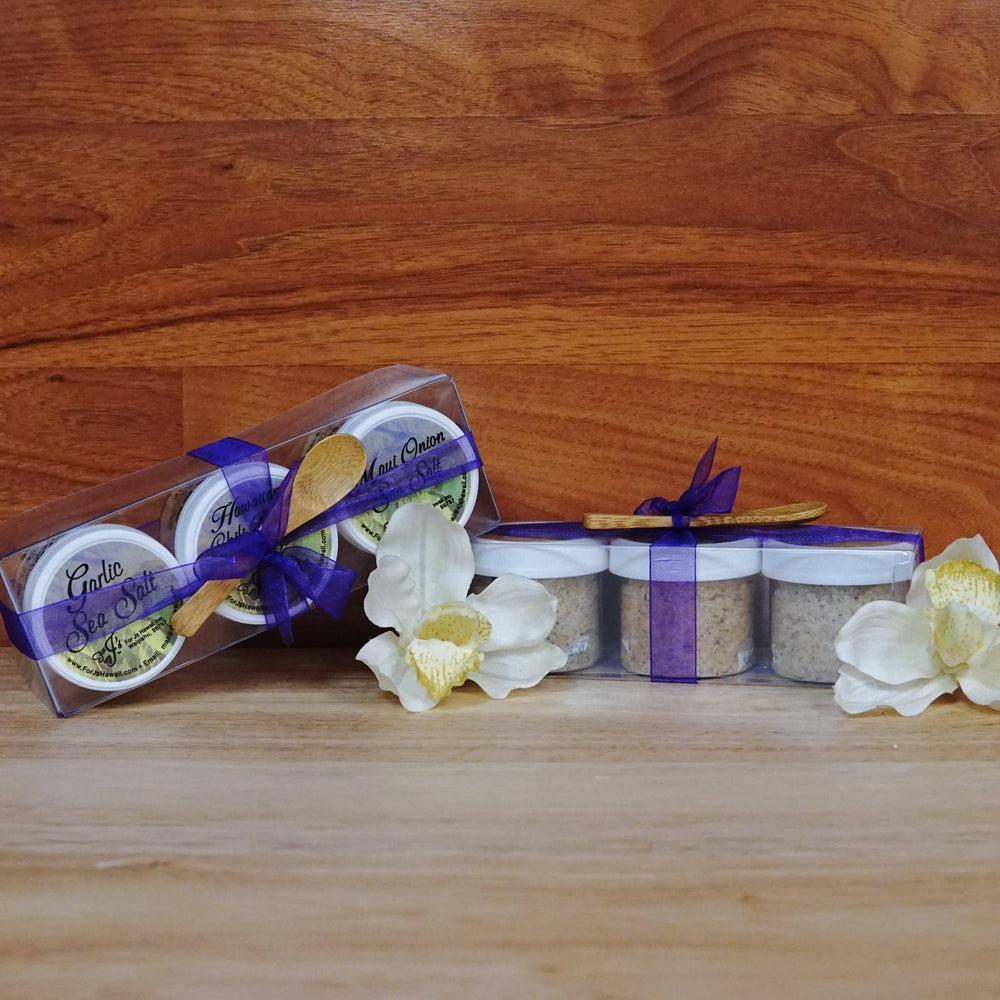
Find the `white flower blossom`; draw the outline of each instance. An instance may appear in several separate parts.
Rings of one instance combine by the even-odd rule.
[[[464,529],[428,503],[415,502],[400,506],[392,516],[376,552],[376,568],[370,573],[364,607],[372,623],[394,629],[368,641],[356,656],[374,672],[382,689],[396,694],[404,708],[414,712],[430,709],[468,679],[474,681],[492,698],[504,698],[515,688],[530,688],[566,663],[566,653],[545,640],[556,621],[556,600],[539,582],[510,574],[498,577],[477,596],[468,593],[475,572],[471,543]]]
[[[940,695],[960,689],[973,703],[1000,708],[1000,566],[983,539],[979,536],[954,541],[941,554],[917,567],[905,603],[878,600],[860,608],[838,634],[835,651],[844,664],[834,688],[835,701],[847,712],[854,715],[880,707],[890,707],[906,717],[918,714]]]

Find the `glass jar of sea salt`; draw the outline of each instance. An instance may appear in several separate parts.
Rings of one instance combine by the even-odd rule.
[[[875,600],[904,600],[916,563],[914,548],[907,544],[844,546],[808,546],[765,541],[762,558],[762,571],[768,583],[770,611],[771,669],[775,674],[799,681],[831,684],[837,680],[841,662],[835,654],[835,639],[840,629],[861,606]]]
[[[758,541],[750,539],[731,542],[698,544],[696,555],[696,597],[697,677],[717,677],[740,673],[752,666],[755,643],[755,626],[761,555]],[[630,672],[647,675],[651,673],[650,626],[650,544],[630,540],[617,540],[610,547],[610,572],[621,580],[620,593],[621,634],[620,649],[621,665]]]
[[[539,581],[558,600],[557,617],[547,640],[567,652],[568,660],[562,671],[584,669],[594,665],[600,658],[602,650],[601,615],[604,577],[608,566],[608,547],[594,538],[529,538],[505,535],[502,525],[488,535],[479,538],[472,543],[476,575],[471,589],[478,594],[496,578],[505,574],[515,574]]]

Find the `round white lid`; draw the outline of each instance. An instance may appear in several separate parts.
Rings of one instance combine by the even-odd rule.
[[[65,583],[67,567],[84,558],[92,559],[102,552],[102,560],[112,560],[119,572],[105,582],[109,585],[145,572],[154,572],[178,566],[177,561],[169,550],[155,539],[140,530],[127,526],[105,523],[85,526],[67,531],[45,550],[32,568],[25,584],[22,604],[25,613],[79,594],[68,594]],[[138,628],[146,619],[139,618],[125,623],[115,632],[82,646],[77,653],[74,648],[43,658],[42,662],[60,675],[78,686],[101,691],[124,690],[142,684],[165,669],[176,655],[185,639],[165,623],[153,648],[143,640],[135,644],[125,644],[121,654],[126,663],[149,650],[146,665],[119,679],[113,673],[106,676],[97,667],[88,672],[88,666],[97,662],[95,656],[87,652],[91,645],[104,642],[120,633]],[[28,630],[35,644],[42,647],[47,641],[38,618],[28,618]],[[180,606],[179,601],[156,614],[167,616]],[[79,627],[75,617],[65,624],[74,631]]]
[[[754,575],[761,571],[761,551],[757,542],[752,539],[729,542],[697,544],[696,563],[696,582],[706,582],[741,578]],[[650,544],[626,539],[616,539],[610,547],[610,570],[614,575],[637,580],[649,580]]]
[[[365,481],[415,459],[437,444],[462,437],[466,431],[443,413],[425,405],[404,401],[391,401],[370,407],[349,417],[335,432],[356,436],[366,448],[369,465]],[[463,527],[472,515],[478,494],[479,469],[472,470],[455,475],[459,487],[449,493],[445,488],[451,480],[390,503],[379,510],[365,513],[339,523],[337,527],[344,538],[363,551],[374,552],[391,515],[397,507],[410,502],[435,502]]]
[[[201,482],[186,500],[178,516],[174,534],[174,548],[177,558],[182,562],[190,562],[197,558],[204,547],[200,540],[201,533],[210,527],[213,512],[233,500],[227,476],[221,469],[212,473]],[[286,467],[273,463],[268,463],[272,489],[262,501],[269,501],[274,489],[281,483],[289,471]],[[233,478],[233,482],[241,482],[253,476],[257,470],[248,467],[248,463],[238,463],[229,470],[229,476]],[[238,525],[243,522],[238,518],[229,518]]]
[[[762,566],[764,575],[775,580],[792,583],[842,586],[885,584],[910,580],[917,561],[912,547],[904,543],[870,546],[808,546],[768,542],[763,549]]]
[[[483,576],[496,577],[509,573],[536,579],[573,577],[598,573],[607,569],[609,563],[608,546],[594,538],[566,539],[480,538],[472,543],[476,573]],[[503,525],[494,530],[502,534]]]

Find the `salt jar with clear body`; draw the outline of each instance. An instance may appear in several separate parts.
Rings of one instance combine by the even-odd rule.
[[[755,627],[761,556],[758,542],[749,539],[730,542],[698,544],[696,555],[696,676],[700,678],[738,674],[752,667],[755,647]],[[619,540],[610,545],[610,572],[620,579],[620,658],[622,667],[630,672],[647,675],[651,673],[650,626],[650,544],[631,540]]]
[[[514,574],[539,581],[557,600],[557,617],[547,640],[567,652],[568,660],[562,671],[578,670],[593,666],[600,659],[602,651],[602,600],[608,560],[608,546],[594,538],[529,538],[505,535],[503,525],[472,543],[476,575],[472,589],[479,594],[494,579],[505,574]]]
[[[809,546],[767,542],[762,552],[762,568],[769,594],[771,654],[771,669],[777,675],[798,681],[832,684],[837,680],[841,663],[835,652],[835,639],[842,626],[865,604],[877,600],[904,600],[917,561],[912,544]]]

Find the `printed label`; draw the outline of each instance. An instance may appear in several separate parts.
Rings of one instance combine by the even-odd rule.
[[[470,474],[465,473],[426,489],[418,488],[422,479],[438,471],[440,459],[424,457],[433,449],[451,439],[434,421],[417,416],[409,416],[370,431],[362,440],[368,454],[368,466],[362,478],[364,484],[409,462],[413,467],[414,493],[375,508],[352,519],[353,526],[374,544],[380,542],[391,515],[402,505],[414,502],[428,503],[443,511],[455,522],[463,516],[469,502],[471,485]]]
[[[67,601],[62,627],[55,639],[67,648],[54,657],[70,672],[101,682],[121,682],[144,674],[155,668],[172,649],[177,636],[170,624],[170,617],[181,604],[178,599],[151,616],[142,617],[142,602],[153,602],[159,597],[155,591],[164,584],[154,574],[169,566],[140,545],[116,541],[101,547],[93,546],[80,552],[54,575],[44,599],[45,604]],[[110,602],[103,594],[99,603],[90,595],[105,588],[112,588]],[[104,636],[99,634],[117,625],[115,630]],[[47,625],[52,628],[51,616],[47,616]]]

